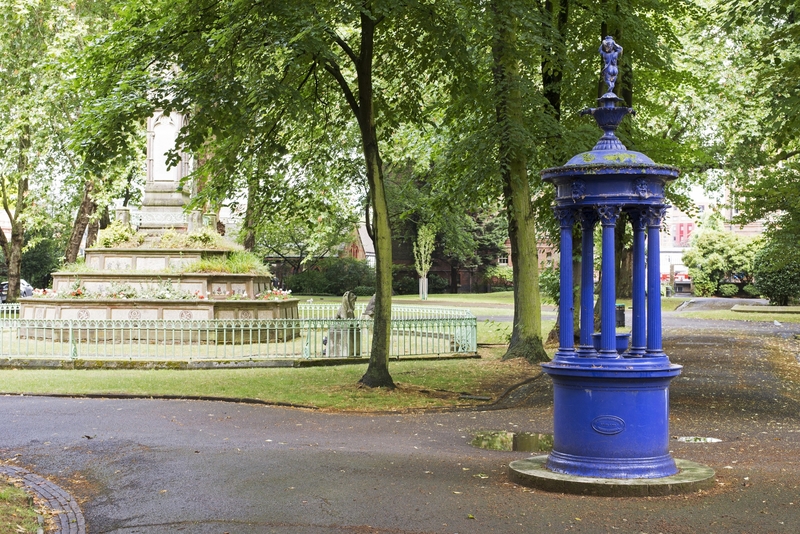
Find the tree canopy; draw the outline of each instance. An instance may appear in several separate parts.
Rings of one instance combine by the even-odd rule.
[[[67,218],[75,219],[68,258],[76,252],[85,228],[116,197],[132,198],[141,173],[144,119],[159,108],[191,117],[170,157],[175,164],[180,150],[192,152],[198,162],[196,204],[214,210],[225,204],[244,214],[242,241],[248,249],[275,246],[290,219],[309,231],[295,240],[320,251],[353,220],[352,214],[332,216],[343,204],[357,204],[377,246],[376,333],[364,384],[393,386],[387,363],[391,306],[392,230],[413,241],[422,226],[436,225],[436,253],[453,264],[485,262],[504,229],[511,244],[516,315],[509,354],[542,360],[536,242],[554,236],[556,221],[550,211],[554,191],[540,183],[539,172],[593,146],[600,132],[577,112],[593,103],[601,88],[597,50],[600,39],[609,34],[624,46],[617,92],[638,114],[617,131],[624,143],[659,162],[681,166],[683,177],[667,189],[668,201],[689,212],[688,186],[696,183],[729,189],[741,223],[767,217],[777,247],[798,247],[800,232],[800,93],[796,81],[800,56],[797,4],[792,0],[498,0],[465,3],[452,0],[283,0],[177,3],[166,0],[0,0],[0,58],[0,183],[2,207],[12,224],[11,237],[0,236],[13,290],[20,273],[21,252],[51,234],[68,234]],[[708,269],[709,284],[718,284],[740,268]],[[695,269],[714,263],[709,255],[688,255]]]

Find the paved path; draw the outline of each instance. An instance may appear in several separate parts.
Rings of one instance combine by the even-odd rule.
[[[86,534],[85,520],[78,504],[71,495],[49,480],[30,472],[24,468],[0,464],[0,474],[32,493],[37,495],[40,499],[35,505],[44,507],[53,513],[53,524],[58,534]]]
[[[709,532],[800,532],[800,392],[797,385],[779,380],[764,341],[779,338],[794,355],[800,348],[791,338],[800,325],[776,326],[760,323],[685,322],[665,316],[665,340],[672,359],[686,368],[673,385],[671,432],[677,436],[710,436],[724,440],[716,444],[673,443],[673,455],[711,465],[718,471],[718,488],[706,494],[647,499],[593,498],[535,492],[509,483],[505,471],[507,463],[526,454],[480,450],[467,445],[473,433],[483,429],[552,432],[552,408],[547,378],[539,381],[518,401],[522,407],[503,410],[422,414],[350,415],[214,402],[147,400],[102,400],[0,396],[0,458],[54,480],[80,501],[90,534],[183,532],[202,533],[506,533],[555,531],[680,533]]]

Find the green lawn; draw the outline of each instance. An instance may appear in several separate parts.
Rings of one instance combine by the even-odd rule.
[[[733,320],[757,322],[767,322],[771,323],[776,320],[782,323],[800,323],[800,313],[779,313],[771,314],[767,312],[760,313],[758,312],[737,312],[729,310],[704,310],[700,311],[679,312],[681,317],[714,320]]]
[[[478,305],[482,303],[493,304],[505,304],[513,306],[513,292],[508,291],[504,292],[484,293],[468,294],[470,293],[444,294],[430,294],[425,302],[434,304],[451,305],[455,302],[462,303],[466,302]],[[313,298],[314,303],[330,303],[341,304],[342,296],[324,295],[304,295],[298,294],[293,296],[303,302]],[[413,305],[423,303],[420,299],[418,294],[410,294],[408,295],[395,295],[391,298],[393,303],[408,305]],[[369,297],[362,296],[358,298],[358,302],[367,302]]]
[[[399,388],[393,391],[359,388],[356,383],[366,370],[366,363],[328,367],[253,369],[177,370],[0,370],[0,393],[63,394],[128,394],[142,396],[162,395],[196,397],[252,398],[268,402],[310,406],[330,410],[400,410],[475,404],[477,400],[464,398],[461,394],[496,399],[510,385],[540,374],[539,367],[520,360],[505,362],[500,359],[511,332],[511,321],[478,321],[478,342],[484,345],[479,351],[482,359],[407,361],[390,361],[390,371]],[[465,305],[478,315],[508,318],[513,316],[512,293],[432,295],[427,304],[447,306]],[[758,316],[757,320],[773,320],[766,314],[753,314],[722,311],[694,312],[709,318],[754,320],[750,316]],[[666,298],[661,300],[663,310],[674,310],[685,298]],[[419,304],[418,296],[398,296],[393,301],[399,304]],[[547,335],[555,322],[551,311],[543,324],[543,335]],[[800,315],[784,314],[780,321],[800,321]],[[337,302],[335,297],[299,297],[314,298],[314,302]]]
[[[433,303],[440,303],[445,306],[454,302],[466,302],[478,304],[482,303],[501,304],[505,304],[513,306],[513,291],[503,291],[505,292],[481,293],[469,294],[465,293],[449,294],[429,294],[426,302]],[[421,302],[418,295],[398,295],[393,297],[393,302],[408,304]]]
[[[661,307],[662,311],[673,311],[684,302],[691,300],[692,297],[661,297]],[[625,304],[627,310],[629,308],[632,306],[632,299],[618,299],[617,302]]]
[[[35,534],[38,530],[39,526],[37,519],[37,512],[29,501],[28,495],[25,491],[10,484],[0,475],[0,533],[6,533],[10,534],[15,533],[24,534],[31,533]]]
[[[475,400],[461,399],[461,393],[496,398],[510,385],[540,373],[539,368],[522,360],[504,362],[500,360],[503,348],[481,348],[481,359],[454,360],[390,361],[390,371],[399,388],[393,391],[357,387],[357,382],[366,370],[366,363],[331,367],[252,369],[181,370],[0,370],[0,393],[21,394],[128,394],[140,396],[164,395],[245,398],[339,410],[394,410],[474,404]]]

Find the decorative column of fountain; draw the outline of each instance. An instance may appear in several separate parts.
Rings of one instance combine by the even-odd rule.
[[[614,133],[625,116],[634,113],[633,109],[616,105],[622,101],[613,93],[617,72],[617,60],[623,49],[607,36],[600,49],[605,64],[603,74],[609,91],[598,100],[599,107],[582,111],[593,116],[604,133],[592,151],[577,155],[563,166],[542,171],[543,180],[557,187],[555,211],[561,225],[560,346],[552,362],[543,365],[544,370],[554,381],[554,446],[545,467],[552,472],[578,476],[623,479],[668,477],[679,472],[668,450],[669,382],[681,372],[681,366],[672,364],[661,348],[659,234],[665,208],[664,187],[680,172],[675,167],[656,164],[644,154],[627,150]],[[633,320],[631,349],[618,353],[615,319],[615,225],[623,213],[633,224]],[[579,347],[575,349],[572,325],[572,232],[575,221],[580,221],[582,233],[581,305]],[[601,323],[599,348],[593,347],[593,230],[598,223],[602,228],[601,273]]]

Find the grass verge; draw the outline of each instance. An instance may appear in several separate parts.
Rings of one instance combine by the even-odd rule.
[[[688,318],[715,320],[734,320],[756,322],[767,322],[771,323],[775,320],[788,323],[800,323],[800,314],[785,313],[775,314],[752,312],[737,312],[729,310],[705,310],[703,311],[679,312],[681,317]]]
[[[466,360],[412,361],[390,362],[390,372],[398,387],[394,391],[358,387],[357,382],[366,370],[366,364],[329,367],[261,369],[225,369],[180,371],[164,370],[1,370],[2,393],[19,394],[119,395],[152,396],[222,397],[259,399],[266,402],[310,406],[333,411],[376,411],[409,410],[482,404],[490,401],[463,398],[462,394],[495,400],[510,386],[541,373],[539,367],[522,360],[500,361],[506,347],[481,347],[481,359]]]
[[[481,293],[474,293],[466,294],[462,293],[446,294],[429,294],[426,302],[430,304],[437,304],[447,305],[456,302],[468,302],[477,305],[484,304],[502,304],[513,305],[513,291],[503,291],[505,292]],[[418,295],[399,295],[393,297],[393,302],[405,304],[418,304],[421,302]]]
[[[31,503],[29,496],[24,490],[13,485],[7,480],[0,476],[0,533],[15,533],[24,534],[31,533],[35,534],[38,530],[39,526],[37,518],[38,513]]]

